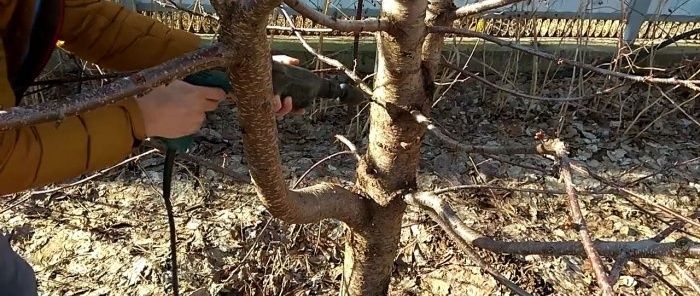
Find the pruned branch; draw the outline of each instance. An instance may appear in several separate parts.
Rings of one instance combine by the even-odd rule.
[[[444,134],[424,115],[418,111],[416,110],[410,112],[418,122],[424,124],[431,133],[440,139],[451,148],[455,149],[459,149],[466,153],[489,154],[504,154],[508,155],[521,154],[533,154],[546,155],[544,154],[554,155],[553,147],[548,146],[553,142],[545,142],[534,145],[512,146],[479,146],[462,144]]]
[[[560,162],[560,174],[565,186],[569,198],[570,210],[570,214],[582,239],[582,245],[590,261],[598,283],[604,295],[614,295],[614,291],[604,268],[599,254],[594,245],[588,230],[587,224],[582,214],[579,201],[575,187],[573,186],[570,162],[568,156],[564,143],[560,141],[556,141],[554,147]]]
[[[660,78],[648,76],[643,76],[631,75],[596,67],[592,65],[568,59],[540,51],[531,47],[522,45],[495,37],[482,33],[462,28],[458,28],[442,26],[433,26],[428,28],[428,31],[432,33],[446,33],[483,39],[498,45],[508,47],[540,57],[554,61],[560,64],[564,64],[581,68],[597,73],[642,83],[654,83],[661,84],[680,85],[696,91],[700,91],[700,80],[684,80],[673,78]]]
[[[71,116],[75,116],[81,113],[121,101],[127,98],[141,94],[150,89],[196,72],[224,65],[227,58],[233,56],[233,52],[220,46],[213,46],[194,51],[190,53],[170,60],[157,66],[145,69],[101,87],[74,95],[68,98],[67,102],[62,100],[52,100],[45,103],[24,107],[15,107],[0,111],[0,131],[4,131],[30,125],[57,120]]]
[[[446,226],[456,233],[465,241],[474,246],[491,251],[495,253],[504,254],[558,256],[572,255],[577,256],[587,256],[581,242],[575,241],[545,242],[537,241],[503,241],[482,235],[467,226],[458,216],[448,203],[433,192],[418,192],[404,196],[405,202],[435,213],[446,222]],[[652,240],[645,240],[625,242],[609,241],[602,241],[598,240],[593,243],[599,254],[606,257],[615,257],[623,252],[627,252],[631,258],[700,258],[700,244],[688,239],[681,239],[673,243],[659,243]]]
[[[516,3],[522,2],[526,0],[486,0],[478,2],[467,4],[457,9],[455,13],[456,17],[465,17],[470,16],[481,13],[486,11]]]
[[[367,18],[360,20],[340,20],[332,18],[311,8],[297,0],[284,0],[284,3],[303,16],[317,23],[335,30],[345,32],[368,32],[385,31],[390,28],[390,23],[376,18]]]

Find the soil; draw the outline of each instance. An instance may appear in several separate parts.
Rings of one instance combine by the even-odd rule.
[[[635,182],[627,188],[644,195],[649,203],[639,203],[620,195],[580,193],[581,205],[593,239],[620,241],[647,239],[664,229],[674,218],[650,204],[663,205],[686,217],[700,207],[700,127],[680,111],[653,120],[673,107],[655,88],[636,84],[615,94],[567,104],[526,100],[498,93],[471,80],[454,85],[437,103],[431,117],[447,134],[460,142],[477,145],[534,144],[533,134],[541,130],[550,135],[557,135],[569,145],[572,160],[615,183]],[[161,192],[163,154],[153,152],[75,186],[52,185],[56,192],[31,194],[23,193],[1,200],[0,213],[3,231],[17,231],[13,245],[36,269],[41,295],[171,295],[168,229]],[[255,195],[253,187],[181,159],[173,183],[173,202],[176,215],[181,295],[336,295],[341,277],[345,226],[333,219],[307,225],[290,225],[270,216]],[[513,295],[467,258],[425,213],[414,207],[408,207],[392,283],[392,295]],[[567,195],[481,189],[459,191],[442,195],[469,226],[483,234],[509,240],[579,240],[579,233],[570,228]],[[433,135],[426,136],[419,176],[421,189],[429,190],[461,184],[485,184],[514,188],[564,189],[556,174],[549,172],[558,168],[552,158],[530,155],[499,155],[497,160],[489,156],[469,155],[449,148]],[[362,151],[366,147],[367,135],[361,133],[366,111],[354,122],[348,123],[348,109],[326,106],[313,117],[287,117],[279,121],[280,152],[290,186],[315,162],[344,148],[333,136],[344,134]],[[479,250],[482,259],[533,295],[597,295],[597,286],[586,258],[571,256],[508,255]],[[614,289],[622,295],[674,295],[665,282],[685,296],[694,293],[687,281],[671,266],[676,263],[699,278],[700,260],[666,260],[644,259],[628,263]],[[234,103],[223,105],[209,117],[191,152],[237,173],[247,173]],[[325,181],[353,182],[355,159],[345,154],[319,165],[299,186]],[[583,81],[578,89],[579,80],[536,81],[536,94],[553,98],[574,89],[574,94],[588,93],[613,81],[597,78]],[[575,173],[574,182],[580,192],[609,189],[604,183]],[[687,225],[682,232],[673,233],[666,241],[687,237],[698,241],[699,228]],[[533,78],[522,77],[515,83],[521,91],[529,92]],[[679,103],[687,99],[678,90],[668,96]],[[658,98],[663,98],[636,119],[637,115]],[[688,114],[697,117],[699,109],[686,108]],[[134,156],[152,149],[140,147]],[[614,259],[603,258],[609,269]]]

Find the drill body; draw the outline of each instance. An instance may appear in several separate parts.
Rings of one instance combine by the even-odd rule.
[[[272,67],[272,75],[273,93],[283,98],[289,96],[293,97],[293,103],[294,109],[309,107],[315,98],[328,99],[339,99],[340,102],[348,106],[354,106],[364,101],[364,93],[359,89],[346,83],[339,83],[329,79],[322,78],[311,71],[302,67],[280,63],[273,60]]]
[[[272,65],[272,78],[273,94],[278,95],[283,99],[288,96],[293,97],[293,109],[299,109],[309,107],[315,98],[326,99],[337,99],[345,105],[352,107],[366,100],[363,92],[354,86],[345,83],[341,83],[321,77],[306,68],[281,63],[273,60]],[[182,80],[195,85],[214,87],[219,87],[228,92],[234,91],[225,68],[214,68],[188,75]],[[185,152],[192,142],[192,136],[185,136],[174,139],[161,139],[168,148]]]

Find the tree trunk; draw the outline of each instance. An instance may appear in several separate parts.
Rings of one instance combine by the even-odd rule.
[[[416,174],[420,158],[420,146],[426,129],[412,117],[410,110],[419,110],[425,114],[430,112],[430,97],[433,87],[421,62],[422,44],[426,33],[425,20],[426,1],[387,0],[382,3],[382,15],[393,22],[393,29],[378,34],[377,47],[378,68],[372,105],[370,109],[369,146],[356,171],[358,188],[370,198],[365,200],[368,220],[348,234],[345,250],[344,272],[341,295],[387,295],[399,241],[402,217],[406,206],[402,196],[417,187]]]

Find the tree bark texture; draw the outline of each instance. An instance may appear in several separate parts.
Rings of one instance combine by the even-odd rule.
[[[391,22],[390,30],[378,33],[377,39],[378,67],[372,104],[370,108],[370,126],[368,147],[357,168],[357,188],[369,198],[365,201],[368,217],[365,223],[347,235],[343,279],[341,295],[387,295],[400,237],[401,222],[406,205],[402,197],[408,192],[417,188],[416,176],[420,155],[420,146],[426,131],[425,126],[417,122],[411,114],[411,110],[419,110],[427,115],[430,111],[430,97],[434,85],[422,63],[422,46],[426,33],[425,19],[426,1],[387,0],[382,3],[381,17]]]
[[[353,227],[365,221],[364,203],[358,195],[338,185],[323,183],[296,190],[289,190],[284,180],[278,142],[276,120],[271,110],[272,85],[272,75],[270,46],[267,40],[266,29],[268,15],[281,1],[218,1],[211,1],[220,16],[221,25],[220,38],[221,43],[239,53],[229,61],[229,74],[237,101],[238,112],[245,155],[248,161],[252,182],[262,203],[272,215],[288,223],[298,224],[313,223],[328,218],[338,219]]]

